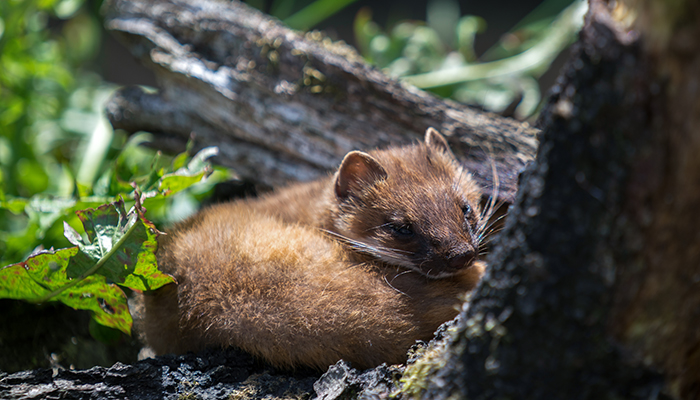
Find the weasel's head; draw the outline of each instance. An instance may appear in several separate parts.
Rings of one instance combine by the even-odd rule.
[[[483,225],[480,207],[481,190],[468,172],[459,165],[444,138],[431,127],[426,133],[424,143],[367,153],[356,151],[347,154],[335,175],[334,190],[337,207],[334,211],[331,231],[357,251],[370,255],[388,264],[414,270],[430,278],[440,278],[452,276],[472,266],[478,254],[480,229]]]

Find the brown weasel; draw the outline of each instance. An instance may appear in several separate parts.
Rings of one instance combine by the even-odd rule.
[[[439,325],[455,316],[459,297],[475,287],[483,273],[484,265],[476,260],[485,217],[479,211],[481,191],[468,172],[458,165],[445,139],[432,128],[426,132],[425,143],[365,153],[356,150],[347,154],[334,176],[311,183],[295,185],[259,199],[239,201],[210,207],[172,229],[160,242],[158,257],[160,269],[173,275],[178,282],[146,296],[145,331],[147,343],[159,354],[202,349],[207,346],[238,347],[279,367],[305,366],[322,369],[342,358],[360,368],[370,368],[383,362],[404,363],[406,351],[417,339],[429,340]]]

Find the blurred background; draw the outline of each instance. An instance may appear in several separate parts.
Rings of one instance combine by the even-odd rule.
[[[141,65],[104,30],[100,11],[103,0],[0,0],[0,267],[21,261],[36,250],[71,246],[63,235],[63,220],[82,233],[74,211],[112,201],[119,195],[132,196],[130,182],[150,182],[155,172],[170,170],[183,163],[168,155],[159,155],[142,144],[151,138],[146,131],[129,137],[123,132],[113,130],[103,116],[104,103],[117,86],[130,84],[157,87],[153,74]],[[582,23],[587,4],[581,0],[502,0],[496,1],[434,0],[250,0],[246,3],[274,16],[297,30],[324,30],[331,38],[352,44],[367,61],[395,77],[440,95],[480,109],[534,122],[546,91],[550,88]],[[135,358],[135,341],[90,323],[89,318],[51,303],[40,308],[0,299],[0,370],[9,371],[56,364],[85,368],[95,365],[110,365],[115,361],[132,362]],[[177,194],[149,199],[147,216],[161,227],[190,215],[211,192],[216,183],[235,178],[235,172],[217,167],[209,179]],[[57,332],[55,326],[68,326],[68,332]],[[38,314],[28,314],[27,307],[32,307]],[[103,343],[121,344],[110,347]]]

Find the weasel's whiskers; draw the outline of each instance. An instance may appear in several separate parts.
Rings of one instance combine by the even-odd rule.
[[[384,276],[383,279],[387,285],[397,292],[398,293],[407,296],[408,298],[412,298],[411,296],[402,291],[401,291],[395,287],[388,281],[386,276]],[[393,278],[392,281],[393,283]]]
[[[355,240],[338,233],[324,229],[320,230],[334,237],[358,251],[395,264],[403,267],[412,268],[414,264],[405,257],[413,255],[411,252],[399,249],[388,248],[381,246],[374,245]]]

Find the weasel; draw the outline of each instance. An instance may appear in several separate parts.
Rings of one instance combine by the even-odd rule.
[[[480,210],[481,189],[458,163],[444,138],[431,127],[426,133],[424,143],[376,151],[347,153],[335,175],[314,182],[295,185],[258,199],[237,201],[213,206],[178,225],[161,237],[158,261],[160,269],[173,275],[178,282],[145,295],[145,339],[157,354],[192,351],[209,346],[238,347],[280,368],[309,367],[323,370],[341,358],[364,370],[382,363],[404,363],[407,349],[417,340],[429,340],[439,325],[456,316],[459,297],[473,289],[484,273],[484,264],[476,259],[486,219]]]

